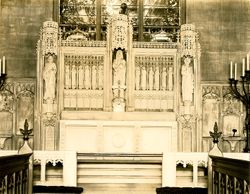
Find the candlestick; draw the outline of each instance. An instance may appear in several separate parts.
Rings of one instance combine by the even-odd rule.
[[[6,75],[5,72],[2,71],[2,67],[4,64],[5,63],[3,59],[3,63],[1,59],[0,58],[0,92],[2,90],[6,79]]]
[[[232,68],[233,64],[231,60],[230,67],[230,76],[231,80],[233,77],[233,66]]]
[[[249,67],[249,54],[247,54],[247,70],[250,70]]]
[[[235,74],[234,77],[235,75],[235,80],[237,80],[237,63],[235,63]]]
[[[245,126],[244,128],[246,132],[245,145],[244,152],[249,152],[250,154],[250,100],[249,96],[250,96],[249,90],[250,86],[250,76],[249,65],[247,71],[244,71],[244,76],[241,76],[239,81],[238,79],[237,81],[237,63],[235,63],[235,78],[236,79],[232,78],[229,79],[230,83],[230,87],[234,97],[235,97],[242,102],[242,103],[245,107],[246,112],[245,119],[244,124],[245,122]],[[242,62],[242,70],[245,70],[245,57]],[[249,53],[247,57],[248,63],[249,64]],[[240,86],[241,84],[242,88],[240,88],[239,84]]]
[[[245,76],[245,58],[243,58],[242,61],[242,76]]]
[[[5,74],[5,56],[3,56],[3,74]]]

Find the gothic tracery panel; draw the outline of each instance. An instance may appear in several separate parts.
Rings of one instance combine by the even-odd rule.
[[[220,144],[221,149],[225,152],[234,151],[235,147],[231,147],[227,141],[227,137],[232,137],[233,135],[232,129],[237,129],[235,135],[239,140],[238,141],[237,149],[241,150],[242,143],[238,143],[244,139],[244,132],[242,124],[243,122],[243,118],[244,112],[242,108],[242,104],[238,100],[234,98],[231,92],[230,87],[226,85],[216,84],[204,84],[202,87],[202,124],[203,128],[202,137],[203,151],[209,151],[212,145],[211,142],[212,142],[209,136],[209,131],[212,131],[214,123],[217,122],[219,126],[219,128],[222,132],[223,140]],[[239,138],[242,137],[242,139]]]
[[[174,86],[174,57],[169,55],[170,56],[136,56],[135,59],[135,110],[158,111],[173,111],[173,107],[174,103],[173,100],[174,94],[173,90]]]
[[[64,109],[102,109],[103,103],[104,71],[104,55],[77,55],[65,54],[64,79]]]
[[[0,149],[17,149],[23,142],[22,136],[19,131],[20,128],[23,128],[25,119],[28,119],[29,126],[33,129],[34,121],[34,107],[35,89],[35,85],[34,80],[30,79],[9,79],[5,84],[3,89],[0,93],[0,121],[1,119],[0,126]],[[30,138],[30,142],[33,147],[33,138]]]

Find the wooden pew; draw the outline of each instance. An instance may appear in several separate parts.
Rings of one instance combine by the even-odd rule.
[[[0,193],[7,194],[28,194],[29,190],[29,160],[32,153],[26,153],[28,154],[9,155],[0,157]]]

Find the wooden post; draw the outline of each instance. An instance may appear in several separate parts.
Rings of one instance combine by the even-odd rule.
[[[210,135],[213,139],[214,146],[212,148],[209,152],[208,155],[219,156],[223,156],[223,154],[219,148],[218,145],[219,139],[222,133],[223,132],[218,132],[218,129],[217,122],[215,122],[214,127],[214,132],[211,132],[210,130]],[[210,156],[208,159],[208,194],[213,194],[213,179],[212,164],[212,160]]]
[[[24,142],[23,144],[18,151],[18,154],[22,154],[33,153],[33,151],[30,146],[28,141],[29,139],[29,135],[32,133],[33,129],[29,129],[28,130],[29,126],[26,118],[24,124],[24,129],[20,129],[21,134],[22,132]],[[33,154],[32,154],[29,159],[29,163],[28,180],[28,193],[30,194],[34,193],[32,192],[33,188]]]

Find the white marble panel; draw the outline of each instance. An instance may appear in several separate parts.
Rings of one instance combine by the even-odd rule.
[[[115,125],[113,126],[105,126],[103,127],[104,135],[103,139],[104,137],[103,151],[106,152],[120,152],[131,153],[135,152],[135,141],[134,126]]]
[[[124,121],[92,120],[60,120],[60,150],[75,150],[79,152],[123,153],[157,153],[177,151],[177,128],[176,122],[148,121]]]
[[[65,125],[61,123],[60,146],[60,150],[72,150],[80,152],[98,152],[98,130],[96,125],[81,124],[79,125],[78,123],[70,122]]]
[[[140,148],[141,152],[155,153],[159,153],[167,151],[168,152],[173,151],[171,143],[172,145],[171,127],[163,126],[143,126],[141,129],[141,133]]]

